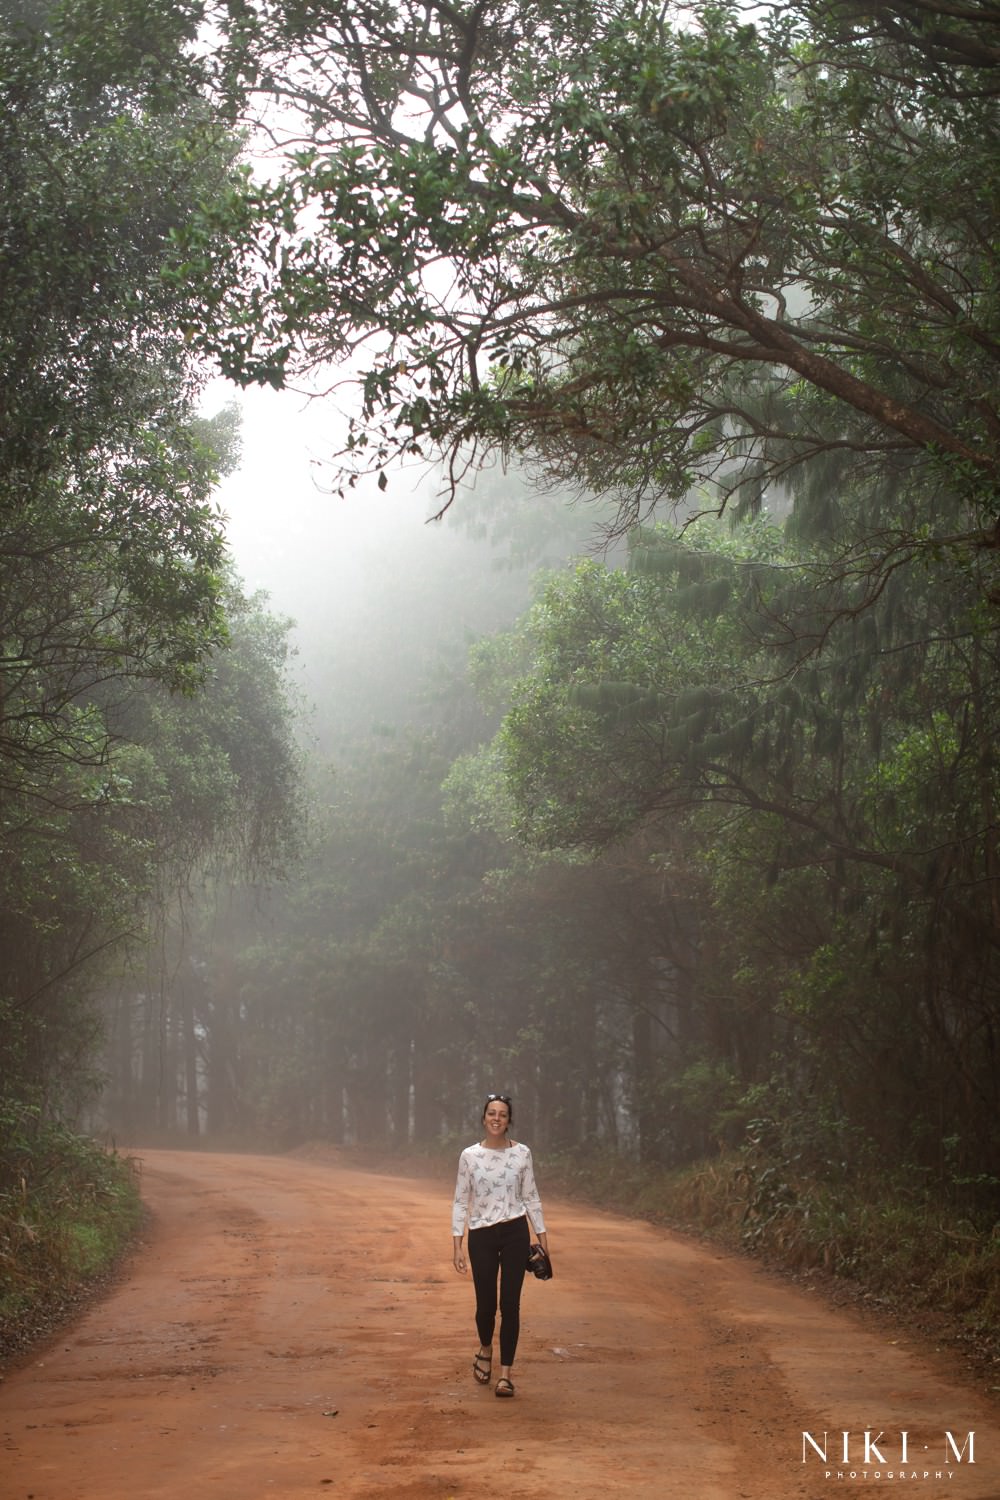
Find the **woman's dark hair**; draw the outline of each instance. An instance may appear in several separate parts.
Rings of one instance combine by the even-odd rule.
[[[508,1112],[508,1124],[512,1123],[513,1119],[513,1111],[511,1097],[497,1093],[491,1093],[487,1095],[483,1108],[481,1118],[485,1119],[486,1110],[491,1102],[500,1102],[507,1106]]]

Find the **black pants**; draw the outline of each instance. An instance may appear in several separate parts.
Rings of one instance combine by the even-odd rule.
[[[505,1367],[513,1364],[519,1335],[520,1298],[530,1246],[530,1237],[527,1217],[523,1217],[468,1231],[468,1251],[476,1295],[476,1326],[482,1346],[489,1349],[493,1339],[498,1302],[498,1274],[499,1280],[500,1336],[500,1364]]]

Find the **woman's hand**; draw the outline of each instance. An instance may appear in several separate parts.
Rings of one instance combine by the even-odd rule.
[[[454,1240],[453,1263],[455,1271],[464,1274],[467,1270],[467,1263],[460,1240]]]

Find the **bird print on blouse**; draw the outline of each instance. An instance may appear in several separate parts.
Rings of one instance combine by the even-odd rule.
[[[531,1151],[524,1143],[513,1143],[506,1149],[500,1150],[476,1144],[461,1152],[453,1208],[452,1231],[454,1237],[460,1238],[466,1228],[475,1229],[528,1215],[537,1234],[545,1232],[541,1202],[535,1181]]]

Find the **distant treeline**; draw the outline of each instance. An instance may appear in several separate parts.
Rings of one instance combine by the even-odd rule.
[[[259,911],[245,897],[218,905],[157,994],[123,991],[116,1005],[111,1115],[117,1129],[180,1128],[291,1145],[313,1137],[361,1143],[424,1143],[468,1133],[480,1093],[494,1084],[517,1091],[519,1127],[550,1151],[592,1144],[674,1166],[754,1138],[818,1174],[887,1173],[969,1205],[992,1202],[998,1083],[993,1041],[997,1016],[992,819],[997,686],[996,633],[980,630],[981,601],[950,564],[893,577],[861,613],[853,577],[828,586],[820,631],[813,563],[763,521],[737,532],[704,521],[685,532],[644,532],[623,570],[586,560],[552,576],[513,632],[487,637],[473,650],[471,677],[440,678],[424,724],[373,737],[336,765],[306,863]],[[503,713],[492,737],[469,701],[476,689]]]
[[[697,7],[676,31],[659,13],[612,2],[232,7],[128,0],[111,25],[101,5],[26,6],[0,33],[5,260],[0,276],[2,578],[0,1118],[13,1126],[73,1114],[134,1140],[164,1134],[287,1146],[312,1138],[407,1145],[466,1136],[485,1088],[515,1092],[518,1129],[551,1152],[591,1145],[669,1167],[742,1145],[825,1180],[888,1180],[990,1227],[1000,1205],[1000,770],[1000,573],[995,16],[987,7],[882,6],[870,15],[801,0],[751,28],[722,7]],[[231,416],[198,420],[193,403],[208,364],[241,381],[282,385],[348,355],[363,372],[341,483],[391,484],[398,460],[438,462],[444,500],[525,562],[552,554],[551,518],[498,470],[474,502],[460,482],[493,455],[542,486],[590,496],[622,550],[611,561],[567,561],[580,539],[570,524],[532,604],[512,574],[506,625],[490,618],[472,649],[440,609],[412,702],[370,713],[383,663],[354,636],[365,704],[335,694],[323,716],[340,727],[306,766],[295,751],[285,626],[233,579],[212,486],[237,457]],[[240,164],[241,124],[280,96],[287,151],[261,178]],[[429,618],[414,604],[399,637],[428,644]],[[194,45],[201,20],[213,21],[215,46]]]

